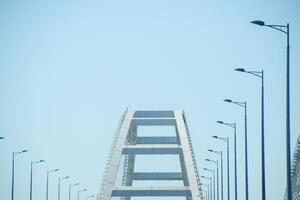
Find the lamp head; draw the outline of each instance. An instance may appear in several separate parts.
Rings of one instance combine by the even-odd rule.
[[[235,71],[244,72],[245,72],[247,71],[243,68],[236,68]]]
[[[210,149],[207,151],[211,152],[215,152],[213,150]]]
[[[210,159],[205,159],[206,161],[210,161]]]
[[[4,137],[0,137],[0,139],[4,139]]]
[[[212,138],[214,138],[218,139],[218,136],[212,136]]]
[[[59,171],[58,167],[57,169],[52,170],[54,171]]]
[[[28,152],[28,150],[22,150],[24,151],[20,151],[23,153]]]
[[[225,99],[224,102],[232,103],[232,100],[230,99]]]
[[[251,23],[257,25],[262,26],[266,25],[264,24],[266,23],[260,20],[254,20],[256,21],[251,21]]]
[[[39,160],[40,163],[46,161],[44,160]]]
[[[223,121],[217,121],[217,123],[221,124],[225,124],[224,123]]]
[[[60,180],[64,180],[70,178],[70,176],[67,176],[60,178]]]

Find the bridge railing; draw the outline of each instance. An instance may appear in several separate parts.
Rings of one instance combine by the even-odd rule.
[[[100,197],[102,193],[103,194],[106,181],[108,174],[108,170],[111,163],[113,151],[115,147],[116,143],[116,141],[118,137],[122,123],[123,122],[126,115],[128,109],[126,109],[123,114],[119,122],[116,130],[114,134],[112,144],[110,148],[109,154],[107,159],[104,171],[101,182],[100,191]]]
[[[200,195],[200,198],[203,199],[203,196],[201,186],[200,178],[198,169],[197,164],[195,157],[193,148],[191,138],[189,131],[188,125],[185,118],[185,113],[183,113],[183,117],[184,121],[187,134],[188,138],[189,148],[190,146],[191,153],[193,164],[193,165],[196,175],[197,184]]]
[[[293,157],[293,159],[291,168],[291,172],[292,182],[296,177],[297,179],[297,167],[296,169],[298,161],[300,158],[300,133],[299,136],[298,136],[294,152]],[[284,200],[287,200],[287,189],[285,192]],[[294,197],[291,198],[294,199]]]

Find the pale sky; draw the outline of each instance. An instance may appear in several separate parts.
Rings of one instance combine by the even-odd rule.
[[[162,1],[77,1],[9,1],[1,0],[0,5],[0,95],[0,136],[4,136],[6,140],[0,140],[0,199],[6,200],[10,198],[12,152],[28,149],[28,153],[16,156],[15,200],[29,200],[29,187],[30,161],[45,159],[47,162],[34,166],[34,200],[45,199],[46,169],[60,168],[59,172],[50,176],[50,200],[57,199],[57,176],[71,175],[70,180],[62,181],[62,200],[67,199],[68,183],[80,182],[80,188],[88,188],[88,194],[96,194],[99,190],[102,175],[114,131],[125,108],[148,110],[155,109],[184,109],[186,113],[197,161],[201,175],[208,175],[201,168],[211,166],[203,160],[214,156],[207,152],[207,148],[224,149],[224,144],[211,139],[212,135],[233,137],[231,129],[216,124],[217,120],[238,123],[238,175],[239,199],[244,199],[244,152],[243,111],[238,107],[222,102],[225,97],[248,102],[249,176],[249,185],[250,199],[261,199],[260,126],[260,81],[256,77],[236,72],[232,69],[244,67],[250,70],[265,70],[265,116],[266,180],[267,198],[273,200],[283,200],[286,182],[285,171],[285,100],[286,38],[283,33],[264,27],[256,26],[248,22],[259,19],[271,24],[282,24],[290,22],[291,58],[291,142],[293,152],[297,136],[300,132],[300,89],[300,58],[300,4],[297,0],[283,1],[223,1],[219,0],[191,1],[166,0]],[[148,167],[142,164],[138,168]],[[231,186],[233,188],[233,176]]]

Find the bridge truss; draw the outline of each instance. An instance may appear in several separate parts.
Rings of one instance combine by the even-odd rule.
[[[102,185],[98,197],[101,200],[109,200],[116,197],[120,198],[124,200],[129,200],[133,197],[182,197],[188,200],[203,200],[203,198],[197,166],[191,141],[190,135],[183,110],[167,111],[140,111],[126,110],[121,119],[114,137],[110,151],[102,181]],[[180,172],[135,172],[135,163],[137,155],[141,156],[150,155],[179,155]],[[138,132],[140,126],[170,126],[174,127],[176,136],[139,136]],[[167,181],[175,180],[182,181],[182,185],[177,186],[167,185],[159,185],[139,186],[133,183],[140,180],[145,181]],[[121,185],[116,184],[118,171],[122,168],[123,172]],[[123,158],[123,168],[120,166]]]

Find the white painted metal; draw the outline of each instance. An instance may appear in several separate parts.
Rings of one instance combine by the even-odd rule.
[[[139,144],[177,144],[177,138],[175,137],[169,136],[165,137],[157,136],[155,137],[137,137],[136,143]]]
[[[162,144],[154,145],[147,144],[141,145],[142,144],[138,144],[136,145],[128,145],[124,146],[123,150],[123,154],[180,154],[182,153],[182,149],[180,145],[173,144],[169,144],[161,145]]]
[[[157,172],[159,173],[151,172],[145,172],[143,173],[139,172],[135,172],[133,175],[133,179],[136,180],[182,180],[182,173],[176,172]]]
[[[131,196],[185,196],[187,197],[191,195],[191,192],[189,187],[185,186],[152,186],[144,187],[146,186],[140,187],[132,187],[116,186],[114,189],[112,196],[114,197]]]
[[[189,200],[198,200],[203,199],[197,167],[194,155],[190,136],[184,114],[183,110],[169,111],[137,111],[127,110],[122,118],[119,126],[114,138],[111,150],[102,181],[102,186],[97,199],[104,200],[109,200],[113,197],[121,197],[125,200],[130,200],[130,197],[139,196],[182,196]],[[159,155],[164,154],[173,155],[171,154],[179,155],[181,172],[134,172],[135,156],[138,154],[142,155],[147,154],[155,154]],[[142,137],[137,134],[139,126],[174,126],[176,131],[176,136],[152,136]],[[184,186],[151,186],[147,187],[143,186],[133,186],[134,180],[153,180],[157,181],[166,180],[182,180]],[[116,184],[117,173],[121,163],[122,154],[125,157],[123,178],[121,187]]]
[[[297,140],[294,152],[292,164],[291,170],[292,186],[292,199],[295,200],[300,200],[300,134],[297,139]],[[286,189],[284,200],[288,199],[287,198],[287,191]]]

